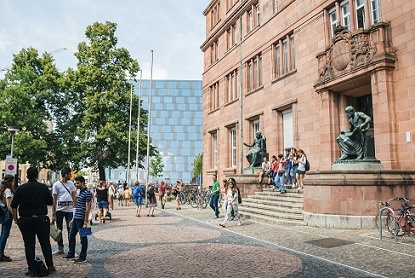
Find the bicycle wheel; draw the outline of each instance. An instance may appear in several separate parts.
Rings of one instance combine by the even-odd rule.
[[[205,209],[206,209],[207,205],[208,205],[209,201],[205,196],[203,199],[202,197],[202,208]]]
[[[186,202],[186,196],[182,193],[180,193],[179,196],[179,200],[181,205],[184,205]]]
[[[197,208],[198,206],[199,198],[201,198],[195,195],[193,197],[189,199],[189,202],[190,204],[193,208]]]
[[[379,213],[376,217],[376,226],[379,230],[380,228],[380,216],[382,220],[382,234],[384,235],[388,233],[395,235],[400,236],[404,235],[404,233],[399,226],[399,222],[398,218],[396,222],[395,223],[394,217],[395,213],[390,209],[386,209],[388,210],[383,210],[379,216]]]

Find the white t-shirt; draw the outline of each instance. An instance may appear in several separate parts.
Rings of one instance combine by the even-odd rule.
[[[6,199],[9,198],[13,198],[13,194],[9,188],[6,188],[4,192],[4,194],[0,200],[0,205],[5,206],[7,206],[7,202]]]
[[[72,192],[76,192],[76,188],[73,182],[69,180],[67,182],[62,184],[62,182],[58,181],[53,184],[52,190],[52,194],[57,196],[56,197],[56,211],[71,212],[73,211],[73,205],[68,203],[68,202],[72,202]]]
[[[270,170],[271,165],[269,161],[265,162],[262,162],[262,170],[266,172]]]

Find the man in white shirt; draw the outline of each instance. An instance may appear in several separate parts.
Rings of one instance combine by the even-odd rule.
[[[53,184],[52,191],[53,202],[52,211],[52,221],[56,221],[59,229],[62,230],[63,226],[63,220],[65,217],[66,223],[66,227],[69,235],[70,228],[69,224],[73,217],[73,209],[76,202],[76,188],[73,182],[70,180],[72,175],[70,168],[65,168],[61,170],[61,174],[62,178],[58,181]],[[56,255],[60,254],[64,254],[64,249],[63,238],[58,243],[58,250],[52,253]]]
[[[262,170],[259,175],[259,183],[260,187],[262,185],[262,181],[264,176],[268,176],[270,170],[271,164],[267,159],[267,157],[264,157],[263,159],[262,166]],[[268,179],[268,183],[269,185],[269,181]]]

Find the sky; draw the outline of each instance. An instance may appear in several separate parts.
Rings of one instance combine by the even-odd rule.
[[[151,67],[151,50],[153,50],[153,79],[184,80],[201,80],[203,68],[203,54],[200,48],[206,37],[205,17],[202,13],[212,0],[39,0],[0,0],[0,70],[12,65],[13,55],[18,53],[22,48],[34,47],[40,54],[45,52],[52,53],[56,65],[61,72],[70,67],[75,69],[77,61],[74,55],[80,42],[88,42],[85,33],[86,27],[96,22],[104,23],[108,21],[117,23],[117,29],[115,35],[118,39],[117,47],[123,47],[129,50],[131,57],[137,60],[143,72],[143,79],[150,79]],[[4,71],[0,73],[0,78],[4,78]]]

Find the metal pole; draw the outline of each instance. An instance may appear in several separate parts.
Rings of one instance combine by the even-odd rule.
[[[243,157],[244,159],[243,150],[243,95],[244,97],[243,90],[243,75],[242,71],[243,65],[242,58],[243,60],[242,51],[242,14],[240,17],[240,47],[239,45],[240,53],[240,65],[239,69],[240,89],[239,101],[240,109],[239,129],[240,137],[240,174],[243,174]],[[241,6],[242,4],[242,0],[241,2]]]
[[[129,186],[131,177],[130,176],[130,166],[131,160],[130,162],[131,150],[131,136],[132,110],[132,98],[133,86],[131,83],[130,95],[130,99],[129,118],[129,123],[128,142],[128,160],[127,165],[128,163],[127,176],[127,186],[128,184]]]
[[[139,179],[138,169],[139,169],[138,165],[139,151],[139,144],[140,126],[141,107],[141,98],[142,80],[142,70],[140,70],[140,80],[139,91],[138,106],[137,125],[137,131],[136,150],[136,162],[135,160],[136,168],[136,181],[140,180]]]
[[[13,154],[14,144],[14,137],[15,133],[13,131],[11,134],[11,158],[13,158]]]
[[[153,50],[151,50],[151,66],[150,83],[150,87],[148,99],[148,120],[147,149],[147,153],[146,170],[147,174],[146,175],[146,194],[148,189],[149,175],[149,170],[150,150],[150,140],[151,132],[150,134],[151,124],[151,115],[152,95],[152,85],[153,65]],[[146,206],[148,202],[148,201],[147,197],[146,200]]]

